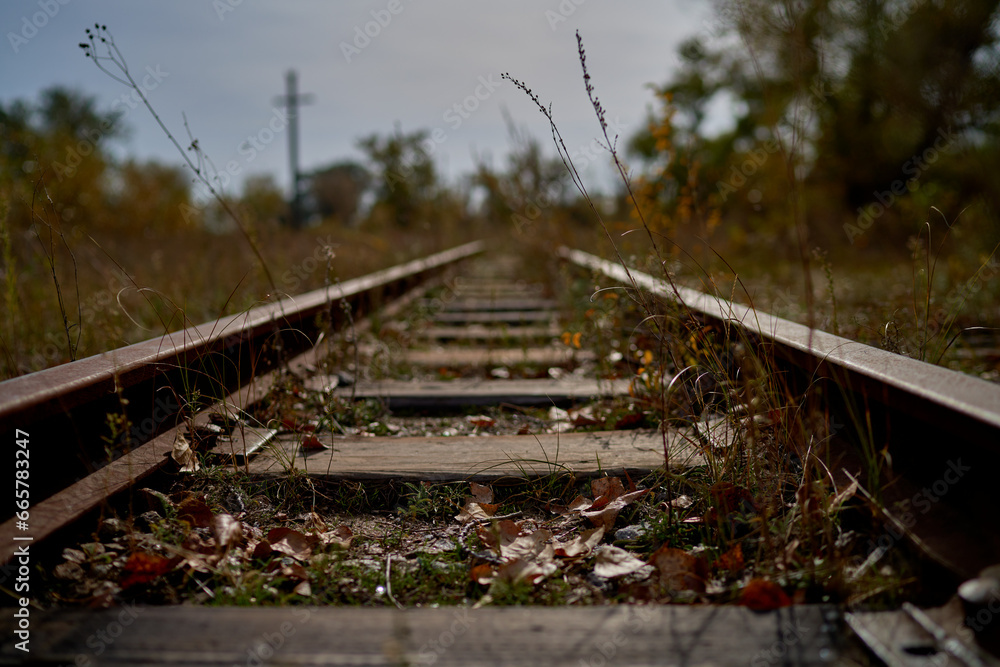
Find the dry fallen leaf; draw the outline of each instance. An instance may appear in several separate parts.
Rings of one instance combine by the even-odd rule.
[[[707,573],[703,561],[699,558],[680,549],[672,548],[664,545],[653,554],[649,562],[659,570],[661,586],[669,591],[687,591],[704,592]]]
[[[198,497],[194,495],[190,495],[178,505],[177,510],[179,519],[188,523],[193,527],[200,528],[207,528],[211,526],[213,519],[213,514],[210,508]]]
[[[212,519],[211,524],[212,531],[219,549],[223,552],[227,552],[228,550],[242,541],[243,537],[242,524],[231,515],[227,513],[222,513],[217,515]]]
[[[500,554],[503,558],[511,559],[524,558],[534,558],[548,549],[555,551],[550,543],[553,534],[548,529],[538,529],[528,535],[517,536],[512,542],[505,545],[501,541]]]
[[[620,478],[614,477],[601,477],[592,480],[591,485],[592,494],[595,498],[607,497],[609,501],[614,499],[624,494],[625,490]]]
[[[511,582],[526,581],[533,584],[558,571],[558,565],[550,558],[544,558],[540,556],[530,559],[516,559],[506,562],[496,569],[496,578],[505,581]]]
[[[491,487],[474,482],[470,482],[470,491],[472,495],[472,500],[478,503],[485,504],[489,504],[493,503],[494,497]]]
[[[138,551],[131,554],[123,568],[120,585],[123,590],[139,584],[147,583],[170,571],[179,560],[175,558],[167,558],[160,555],[147,552]]]
[[[596,551],[594,574],[600,577],[609,578],[621,576],[635,572],[646,566],[647,563],[626,550],[610,545],[603,545]]]
[[[496,522],[495,526],[483,526],[479,527],[477,534],[484,545],[496,553],[501,554],[503,549],[512,543],[520,536],[520,524],[508,519]]]
[[[488,428],[494,426],[496,422],[493,418],[483,415],[473,415],[466,418],[469,423],[474,426],[480,428]]]
[[[737,574],[743,570],[745,563],[741,544],[737,543],[717,559],[715,563],[715,568],[721,570],[726,570],[733,574]]]
[[[177,431],[173,444],[171,457],[180,467],[180,472],[193,472],[198,471],[200,467],[197,456],[184,435],[181,431]]]
[[[599,544],[605,533],[605,529],[599,525],[599,527],[584,531],[569,542],[560,542],[555,545],[555,555],[570,558],[574,558],[587,555]]]
[[[303,437],[301,445],[302,449],[308,451],[323,450],[330,449],[330,446],[325,444],[314,434],[310,434]]]
[[[278,527],[269,531],[266,540],[272,550],[290,556],[299,560],[307,560],[312,554],[313,548],[319,541],[317,537],[312,535],[308,536],[298,531],[285,527]]]
[[[456,521],[463,523],[467,523],[471,521],[480,521],[489,520],[496,512],[499,508],[498,504],[479,503],[470,497],[461,509],[459,514],[455,516]]]
[[[603,526],[607,531],[611,529],[621,509],[644,495],[648,493],[649,489],[643,489],[637,491],[621,495],[607,503],[605,506],[597,510],[591,509],[584,510],[580,512],[581,516],[588,517],[595,526]]]
[[[470,578],[480,584],[487,585],[491,583],[495,576],[495,571],[491,565],[484,563],[474,566],[470,571]]]
[[[347,549],[350,547],[353,537],[353,531],[347,525],[343,524],[331,531],[324,532],[320,535],[320,539],[323,544],[328,546],[332,545],[340,548]]]
[[[767,611],[791,605],[792,601],[778,584],[761,578],[756,578],[749,581],[741,592],[740,603],[745,606],[755,611]]]

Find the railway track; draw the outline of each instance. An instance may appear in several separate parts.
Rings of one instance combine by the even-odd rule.
[[[169,467],[178,434],[214,433],[212,446],[252,475],[282,477],[294,469],[328,481],[467,482],[489,484],[554,474],[637,479],[664,466],[664,450],[677,470],[704,463],[702,447],[736,438],[738,421],[706,409],[689,425],[633,430],[572,428],[594,417],[571,409],[636,394],[636,368],[618,378],[596,377],[594,370],[610,356],[574,341],[572,317],[553,286],[526,280],[518,258],[484,256],[485,244],[478,243],[153,341],[0,384],[0,421],[6,434],[28,434],[32,455],[30,530],[23,531],[12,514],[0,528],[0,553],[12,574],[29,535],[32,549],[59,542],[70,526]],[[287,661],[356,664],[566,664],[754,663],[841,664],[854,660],[861,642],[886,663],[990,664],[988,655],[954,648],[963,613],[953,602],[919,616],[908,610],[846,614],[830,604],[804,604],[757,615],[743,607],[626,606],[594,609],[247,609],[148,608],[122,622],[122,610],[32,612],[32,660],[43,662],[167,662],[208,664],[266,660],[272,653]],[[854,453],[867,447],[893,463],[882,497],[889,536],[915,546],[939,567],[943,587],[973,576],[1000,559],[996,500],[991,487],[1000,457],[1000,387],[821,333],[694,291],[671,288],[655,278],[574,250],[558,250],[566,270],[626,298],[640,290],[672,313],[680,306],[700,330],[739,331],[739,342],[770,362],[784,386],[816,404],[835,432],[824,444],[848,473],[868,472]],[[250,420],[250,408],[279,391],[294,396],[300,387],[339,404],[369,401],[414,419],[316,433],[308,449],[301,430]],[[4,662],[24,661],[15,645],[19,620],[4,617],[11,637],[0,654]],[[428,425],[434,415],[457,415],[462,428],[438,432]],[[934,499],[917,513],[912,501],[929,488]],[[894,508],[910,498],[912,522]],[[107,415],[120,415],[129,428],[116,430]],[[99,639],[117,622],[121,638]],[[928,634],[927,621],[947,633],[943,638]],[[181,648],[174,633],[189,639]]]

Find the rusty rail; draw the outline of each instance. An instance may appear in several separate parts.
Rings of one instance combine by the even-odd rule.
[[[477,241],[351,280],[112,351],[0,383],[0,429],[13,442],[15,428],[30,434],[35,472],[31,477],[32,532],[36,541],[44,535],[43,518],[55,531],[59,517],[92,510],[95,498],[147,477],[165,462],[172,436],[188,397],[195,395],[223,397],[247,385],[257,376],[313,346],[319,334],[328,328],[337,329],[344,321],[343,304],[348,304],[354,317],[360,316],[453,264],[484,251],[485,243]],[[7,561],[13,551],[14,520],[7,509],[0,531],[0,561]],[[108,424],[108,415],[125,415],[130,426],[117,432]],[[109,447],[118,458],[108,463]],[[44,475],[37,461],[45,460]]]
[[[884,505],[900,507],[899,515],[920,518],[915,526],[897,525],[899,532],[911,534],[919,545],[948,570],[971,576],[981,567],[1000,561],[1000,538],[990,535],[1000,503],[994,490],[1000,463],[1000,386],[976,377],[889,352],[804,326],[731,301],[680,286],[675,289],[663,280],[578,250],[560,247],[557,255],[575,266],[596,273],[616,283],[672,302],[679,298],[695,317],[730,328],[735,326],[776,364],[774,369],[800,390],[822,392],[823,405],[842,426],[837,440],[881,458],[888,490],[883,497]],[[923,513],[923,500],[935,510]]]

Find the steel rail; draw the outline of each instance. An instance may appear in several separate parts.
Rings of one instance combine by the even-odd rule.
[[[1000,435],[1000,385],[969,375],[876,348],[800,324],[725,299],[678,285],[676,289],[685,306],[697,314],[720,322],[736,324],[752,334],[775,345],[783,356],[797,361],[811,373],[826,375],[846,384],[850,390],[864,392],[869,398],[905,412],[916,419],[940,423],[947,419],[951,433],[971,440],[982,439],[982,444],[991,449],[1000,449],[1000,440],[990,440]],[[598,272],[627,286],[631,284],[659,297],[675,299],[674,288],[665,281],[643,273],[577,250],[560,247],[559,256],[581,267]]]
[[[222,397],[252,381],[255,376],[310,348],[324,330],[342,325],[347,319],[342,306],[349,303],[353,317],[358,317],[455,263],[485,251],[486,243],[477,241],[357,278],[268,304],[170,334],[0,383],[0,432],[9,434],[8,443],[13,444],[15,428],[30,434],[33,461],[45,461],[44,474],[39,463],[31,477],[31,500],[33,505],[108,464],[108,448],[112,448],[125,466],[141,477],[163,462],[162,452],[141,452],[143,446],[174,427],[185,410],[187,397],[195,395]],[[108,415],[124,415],[133,426],[117,433],[108,425]],[[13,530],[9,520],[0,530],[0,539]],[[5,510],[4,520],[10,517],[13,510]]]
[[[1000,498],[995,492],[997,472],[1000,468],[1000,384],[876,348],[806,326],[718,297],[680,286],[675,287],[660,279],[573,248],[560,247],[556,252],[561,259],[632,289],[638,289],[665,301],[681,301],[694,317],[727,328],[740,327],[742,337],[758,345],[758,351],[774,361],[773,373],[780,374],[795,391],[819,393],[833,419],[844,421],[835,441],[853,446],[855,461],[868,457],[869,470],[879,470],[879,485],[885,485],[882,501],[906,519],[887,514],[887,521],[949,571],[971,577],[980,568],[1000,561],[1000,537],[995,530]]]

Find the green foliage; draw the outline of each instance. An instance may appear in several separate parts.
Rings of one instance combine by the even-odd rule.
[[[631,139],[630,151],[651,165],[662,159],[665,167],[650,179],[660,183],[657,205],[674,219],[682,216],[687,195],[719,211],[725,220],[752,232],[787,227],[787,203],[799,197],[807,204],[812,234],[823,243],[867,245],[873,236],[900,248],[933,204],[953,217],[971,204],[993,237],[999,229],[1000,196],[989,168],[999,157],[1000,73],[995,30],[998,2],[915,3],[904,6],[881,0],[832,4],[816,0],[792,5],[761,0],[721,0],[715,3],[720,21],[717,39],[695,38],[681,45],[678,74],[656,90],[664,103],[648,128]],[[735,117],[732,127],[711,136],[704,124],[710,107],[727,102]]]
[[[437,193],[438,179],[433,161],[426,148],[428,136],[427,131],[418,131],[405,135],[397,125],[393,134],[385,137],[374,134],[358,141],[358,146],[366,155],[376,176],[375,196],[377,213],[405,228],[415,226],[434,199]]]

